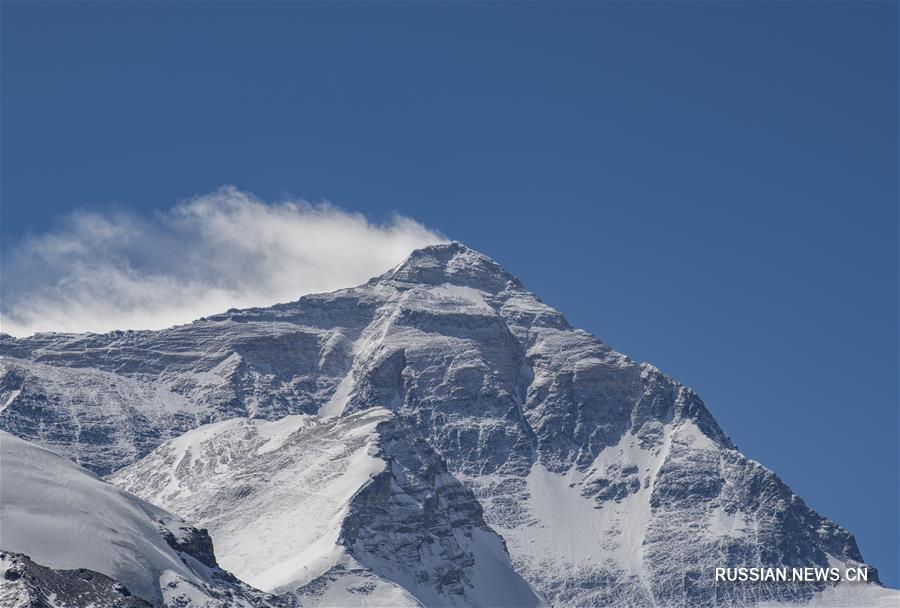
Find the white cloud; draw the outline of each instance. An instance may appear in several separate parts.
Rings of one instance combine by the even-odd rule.
[[[328,291],[360,283],[396,265],[417,248],[445,240],[441,235],[408,218],[396,217],[384,225],[373,224],[360,214],[351,213],[331,205],[292,201],[268,203],[231,187],[184,202],[148,220],[128,213],[78,213],[66,218],[57,231],[27,239],[3,256],[2,296],[0,300],[0,330],[20,337],[41,331],[96,332],[118,329],[156,329],[186,322],[233,307],[264,306],[297,299],[303,294]]]

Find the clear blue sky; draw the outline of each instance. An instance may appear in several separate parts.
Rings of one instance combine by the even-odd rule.
[[[268,199],[284,194],[331,200],[380,220],[399,211],[494,257],[577,324],[638,359],[650,361],[695,388],[742,451],[778,472],[812,507],[855,532],[863,552],[891,586],[898,586],[898,32],[897,2],[464,4],[2,3],[2,248],[8,252],[25,233],[43,231],[59,213],[116,202],[144,213],[229,183]]]

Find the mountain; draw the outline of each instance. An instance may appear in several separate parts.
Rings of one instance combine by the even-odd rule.
[[[183,520],[118,488],[51,451],[0,431],[0,537],[3,550],[0,561],[4,576],[0,598],[1,606],[89,606],[103,607],[156,605],[175,606],[243,607],[271,606],[264,595],[241,583],[218,567],[209,535],[186,524]]]
[[[716,583],[715,567],[865,565],[852,534],[808,508],[775,474],[740,453],[695,393],[650,365],[638,363],[570,324],[491,259],[454,242],[416,251],[404,263],[361,286],[266,308],[235,310],[167,330],[84,335],[52,334],[0,339],[0,427],[56,450],[138,495],[209,529],[227,567],[266,589],[304,603],[415,601],[428,605],[681,606],[754,606],[769,602],[816,602],[835,591],[823,583]],[[873,568],[869,583],[837,586],[863,606],[885,596]],[[266,552],[251,547],[266,534]]]

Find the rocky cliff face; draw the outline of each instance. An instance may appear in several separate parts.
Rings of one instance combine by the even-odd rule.
[[[51,608],[55,606],[93,606],[97,608],[152,608],[151,604],[140,598],[132,596],[125,586],[102,574],[85,569],[67,570],[54,570],[35,563],[26,555],[4,552],[0,552],[0,606],[7,608]]]
[[[493,605],[476,592],[479,550],[512,562],[515,574],[504,586],[524,578],[542,599],[554,605],[676,606],[751,606],[767,601],[805,601],[822,592],[823,584],[715,584],[715,566],[803,566],[863,563],[851,534],[811,510],[771,472],[740,454],[695,393],[649,365],[635,362],[567,322],[489,258],[455,243],[418,250],[405,263],[362,286],[263,309],[233,311],[164,331],[82,335],[44,334],[25,339],[3,338],[0,425],[17,434],[59,449],[83,465],[103,474],[133,465],[113,478],[152,501],[168,505],[170,480],[180,478],[169,440],[203,424],[236,417],[273,420],[304,413],[325,427],[373,411],[390,413],[371,437],[382,468],[348,500],[336,543],[354,563],[334,561],[333,580],[356,568],[404,590],[425,603]],[[168,475],[143,483],[164,469]]]

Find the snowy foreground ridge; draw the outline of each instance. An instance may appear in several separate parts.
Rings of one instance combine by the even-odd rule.
[[[570,324],[490,259],[455,242],[417,250],[407,261],[364,285],[261,309],[235,310],[163,331],[115,332],[101,335],[41,334],[21,340],[0,334],[0,478],[0,608],[24,606],[483,606],[714,607],[737,606],[899,606],[900,593],[881,587],[871,567],[868,583],[716,581],[716,567],[867,567],[851,534],[812,510],[774,474],[738,451],[696,394],[650,365],[637,363]]]
[[[30,588],[35,581],[43,579],[60,605],[112,604],[131,601],[128,592],[158,605],[227,606],[267,605],[261,599],[263,595],[237,581],[217,566],[208,535],[191,527],[179,518],[99,479],[95,475],[51,451],[0,431],[0,532],[4,549],[0,558],[4,573],[0,597],[0,606],[40,605],[37,600],[41,589]],[[60,581],[36,568],[36,564],[57,570],[84,569],[106,575],[111,581],[79,589],[77,583],[84,575],[62,576]]]

